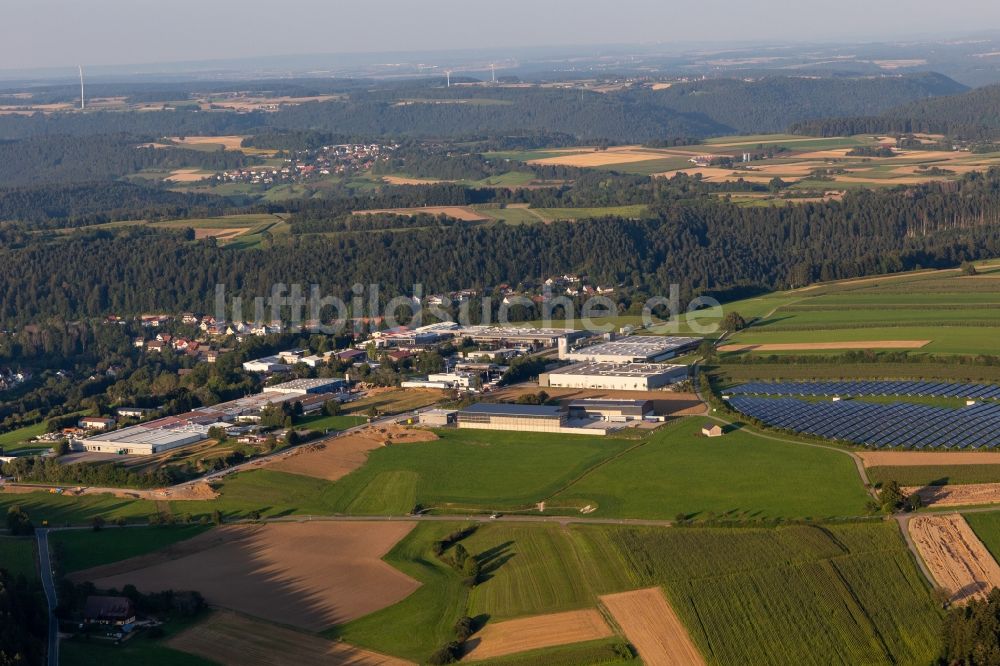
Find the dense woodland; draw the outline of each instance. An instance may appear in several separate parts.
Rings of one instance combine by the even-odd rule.
[[[0,323],[23,324],[54,316],[72,318],[154,311],[208,310],[215,284],[226,284],[231,294],[268,295],[273,282],[319,284],[324,294],[345,295],[353,283],[378,283],[389,296],[408,292],[420,282],[428,293],[470,287],[486,288],[566,272],[586,273],[600,283],[621,284],[642,293],[662,293],[670,283],[678,283],[686,296],[745,285],[767,288],[802,285],[809,282],[934,266],[956,266],[963,261],[1000,255],[1000,171],[987,176],[969,175],[959,183],[925,186],[903,191],[856,192],[841,201],[784,207],[744,208],[707,198],[655,200],[647,220],[607,218],[585,222],[517,226],[457,224],[413,229],[406,232],[370,231],[362,237],[354,234],[314,235],[295,234],[264,249],[242,251],[216,247],[213,242],[189,240],[190,234],[160,232],[141,227],[95,233],[80,232],[46,242],[0,250]],[[324,203],[311,202],[313,223],[323,223]],[[31,266],[46,266],[46,271],[24,269]]]
[[[793,124],[791,128],[794,132],[818,136],[838,136],[854,134],[917,133],[941,134],[972,141],[992,141],[1000,136],[1000,115],[997,110],[1000,106],[1000,86],[988,86],[962,94],[924,100],[897,107],[879,115],[852,117],[828,117],[822,120],[806,121]]]

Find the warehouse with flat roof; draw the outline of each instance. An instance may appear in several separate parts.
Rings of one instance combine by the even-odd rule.
[[[86,451],[91,452],[130,455],[150,455],[163,452],[207,439],[209,426],[196,424],[186,424],[175,427],[148,427],[148,425],[139,425],[111,432],[82,440],[78,444]]]
[[[503,344],[538,345],[546,347],[554,347],[561,338],[571,342],[587,336],[589,332],[572,329],[552,328],[531,328],[496,326],[475,325],[454,329],[448,332],[456,338],[469,338],[478,343]]]
[[[640,420],[653,413],[653,403],[649,400],[608,399],[597,398],[575,400],[567,404],[569,417],[580,419],[584,418],[597,419],[613,422],[624,422]]]
[[[302,378],[271,386],[265,387],[264,392],[302,395],[328,393],[336,391],[346,387],[347,383],[344,379],[324,378]]]
[[[695,349],[701,344],[702,339],[690,337],[629,336],[620,339],[608,341],[562,352],[560,358],[577,362],[634,363],[654,363],[669,359]]]
[[[688,377],[688,366],[652,363],[629,363],[583,362],[540,374],[538,382],[540,387],[634,391],[651,391],[684,380]]]
[[[606,430],[599,427],[574,427],[568,423],[569,416],[564,408],[556,406],[478,403],[457,412],[456,421],[458,428],[512,431],[519,432],[543,432],[569,434],[602,435],[606,434]]]

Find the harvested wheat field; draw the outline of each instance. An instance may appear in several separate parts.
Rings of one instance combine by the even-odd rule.
[[[237,151],[241,149],[243,140],[247,137],[241,136],[230,135],[226,136],[203,136],[171,137],[170,140],[176,144],[185,145],[219,145],[225,147],[226,150]]]
[[[962,516],[958,514],[942,515],[923,515],[914,517],[909,521],[908,530],[923,560],[937,584],[950,592],[952,602],[961,603],[976,598],[982,598],[992,588],[1000,586],[1000,566],[975,534]]]
[[[612,632],[598,611],[589,609],[529,617],[489,624],[468,641],[465,658],[469,660],[481,660],[543,648],[595,640],[612,636]]]
[[[367,210],[359,210],[353,211],[353,215],[387,214],[405,216],[411,216],[422,214],[437,216],[442,215],[462,221],[472,222],[489,220],[489,218],[466,206],[429,206],[425,207]]]
[[[1000,452],[986,451],[970,451],[966,452],[950,451],[931,452],[927,451],[860,451],[856,454],[861,458],[866,467],[887,466],[905,467],[910,466],[943,466],[966,465],[983,465],[1000,464]]]
[[[648,666],[696,666],[706,664],[675,612],[659,587],[603,596],[600,599],[637,651],[644,664]]]
[[[211,173],[203,171],[197,168],[187,168],[185,169],[178,169],[171,172],[165,179],[167,181],[181,183],[198,182],[212,175]]]
[[[637,150],[614,150],[596,151],[563,155],[553,157],[528,161],[527,164],[538,165],[579,167],[601,167],[605,166],[663,159],[666,155],[660,152]]]
[[[130,583],[146,593],[168,589],[200,591],[210,604],[311,631],[320,631],[397,603],[418,588],[420,584],[380,559],[415,526],[408,522],[316,522],[222,526],[157,553],[75,573],[74,580],[91,580],[100,588],[119,588]]]
[[[736,352],[755,351],[762,352],[785,351],[838,350],[873,349],[918,349],[930,344],[931,340],[883,340],[881,341],[828,342],[812,343],[751,344],[730,344],[721,346],[718,351],[729,352]]]
[[[918,494],[925,506],[962,506],[1000,503],[1000,483],[982,483],[980,484],[970,484],[935,486],[919,487],[907,487],[902,490],[906,494]]]
[[[343,477],[364,465],[370,451],[381,447],[391,442],[403,443],[433,441],[440,438],[429,430],[405,428],[398,426],[384,426],[376,428],[371,427],[352,434],[334,437],[325,441],[299,448],[269,464],[270,469],[334,481]]]
[[[415,178],[399,176],[386,175],[381,176],[382,180],[391,185],[420,185],[435,184],[449,182],[454,182],[439,179],[429,178]]]
[[[216,610],[206,619],[170,638],[166,643],[169,647],[199,656],[224,666],[301,666],[305,664],[349,664],[357,666],[404,666],[410,662],[354,647],[342,642],[334,642],[315,635],[304,633],[256,620],[228,611]]]

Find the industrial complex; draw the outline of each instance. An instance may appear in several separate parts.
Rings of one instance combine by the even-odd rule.
[[[638,363],[582,362],[540,374],[538,382],[540,387],[617,390],[630,391],[651,391],[684,380],[688,375],[688,367],[683,365]]]
[[[117,430],[102,433],[89,438],[72,441],[73,449],[81,451],[130,455],[152,455],[198,442],[207,438],[210,427],[232,427],[239,423],[252,423],[259,420],[261,411],[266,407],[287,402],[301,403],[304,413],[316,411],[337,391],[345,386],[345,381],[336,379],[300,379],[266,388],[262,393],[168,417]]]
[[[702,338],[686,337],[628,336],[617,340],[613,339],[593,345],[572,349],[565,343],[560,344],[560,359],[582,362],[627,363],[655,363],[673,358],[696,349],[702,342]]]

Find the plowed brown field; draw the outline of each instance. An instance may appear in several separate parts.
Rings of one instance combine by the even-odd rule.
[[[1000,586],[1000,566],[978,538],[962,516],[958,514],[942,515],[923,515],[912,518],[909,522],[909,532],[921,556],[938,585],[950,591],[952,602],[961,603],[974,598],[981,598],[994,587]]]
[[[141,591],[198,590],[211,604],[312,631],[319,631],[397,603],[415,590],[420,584],[380,559],[414,527],[414,523],[402,522],[318,522],[261,524],[222,526],[160,552],[76,573],[73,579],[93,581],[100,589],[119,588],[132,583]]]

